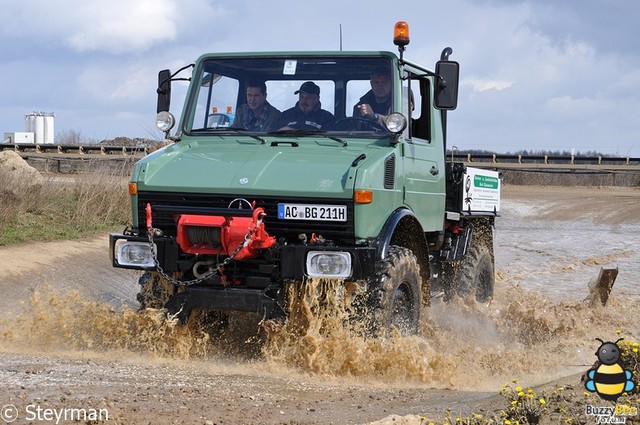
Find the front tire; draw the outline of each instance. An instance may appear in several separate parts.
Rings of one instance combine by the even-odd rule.
[[[375,335],[383,334],[395,328],[403,335],[410,335],[418,333],[422,302],[422,283],[420,275],[420,267],[416,257],[411,250],[398,246],[389,246],[386,258],[376,263],[376,274],[371,286],[369,309],[371,320],[371,330]]]
[[[145,272],[139,279],[140,291],[137,295],[137,299],[140,304],[140,311],[148,308],[163,309],[175,291],[175,286],[164,277],[156,272]]]

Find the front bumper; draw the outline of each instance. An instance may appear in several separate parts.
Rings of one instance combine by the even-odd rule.
[[[373,274],[376,251],[375,247],[363,246],[351,247],[327,246],[308,244],[278,246],[270,249],[269,260],[263,260],[263,265],[275,265],[271,284],[286,281],[300,281],[308,276],[307,267],[307,258],[310,252],[337,252],[349,254],[351,262],[351,270],[348,276],[343,276],[349,280],[359,280],[366,279]],[[154,240],[157,264],[167,273],[190,270],[191,263],[180,250],[179,246],[174,237],[156,237]],[[121,241],[148,244],[148,238],[143,236],[113,233],[109,235],[110,256],[113,267],[143,270],[157,270],[157,266],[143,265],[137,265],[122,261],[119,257],[118,245]],[[262,261],[258,258],[250,260],[256,262]]]
[[[268,257],[256,259],[233,261],[229,264],[228,269],[242,269],[239,280],[235,275],[230,279],[231,285],[225,286],[216,277],[198,284],[177,288],[165,306],[170,311],[176,314],[188,315],[193,309],[253,312],[267,319],[286,316],[283,306],[284,300],[284,286],[285,282],[302,283],[308,275],[306,270],[308,253],[316,251],[348,253],[351,259],[351,273],[347,280],[365,280],[373,273],[376,249],[372,247],[343,247],[308,245],[286,245],[270,248]],[[183,272],[187,281],[193,256],[181,252],[175,239],[170,237],[154,238],[158,264],[164,272]],[[118,245],[122,242],[131,242],[150,245],[148,239],[142,236],[130,234],[109,234],[111,259],[113,267],[154,271],[157,267],[136,266],[122,263],[118,256]]]

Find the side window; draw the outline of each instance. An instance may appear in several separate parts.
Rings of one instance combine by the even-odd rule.
[[[346,90],[346,116],[350,118],[353,114],[353,107],[359,102],[361,97],[371,90],[371,85],[369,80],[352,80],[347,83]]]
[[[405,135],[413,139],[419,139],[427,141],[431,141],[431,126],[429,112],[429,81],[425,78],[415,78],[403,81],[403,113],[410,118]]]
[[[234,79],[222,76],[216,76],[213,78],[205,78],[203,83],[200,88],[192,128],[196,129],[218,127],[228,127],[233,121],[237,107],[238,91],[240,86],[238,81]]]

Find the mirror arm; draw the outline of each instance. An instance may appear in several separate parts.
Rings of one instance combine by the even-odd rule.
[[[166,94],[166,91],[160,88],[161,87],[166,83],[169,81],[189,81],[192,79],[188,78],[173,78],[182,71],[188,68],[193,67],[196,65],[193,63],[188,65],[187,65],[179,69],[174,73],[169,76],[159,83],[159,88],[157,89],[157,93],[160,94]]]
[[[451,47],[447,47],[445,48],[444,48],[441,54],[440,60],[444,61],[448,61],[449,60],[449,56],[453,53],[453,51]]]

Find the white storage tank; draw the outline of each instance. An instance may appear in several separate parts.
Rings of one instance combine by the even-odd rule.
[[[33,133],[34,131],[35,139],[35,143],[38,144],[43,144],[44,140],[44,116],[40,115],[36,115],[35,118],[35,123]]]
[[[37,117],[33,114],[27,114],[29,115],[25,115],[25,132],[28,132],[33,133],[35,129],[35,117]]]
[[[49,113],[44,115],[44,126],[45,130],[44,135],[44,144],[54,144],[54,113]]]
[[[36,144],[54,144],[54,113],[47,113],[34,111],[34,112],[25,116],[25,131],[34,133],[34,140]]]

